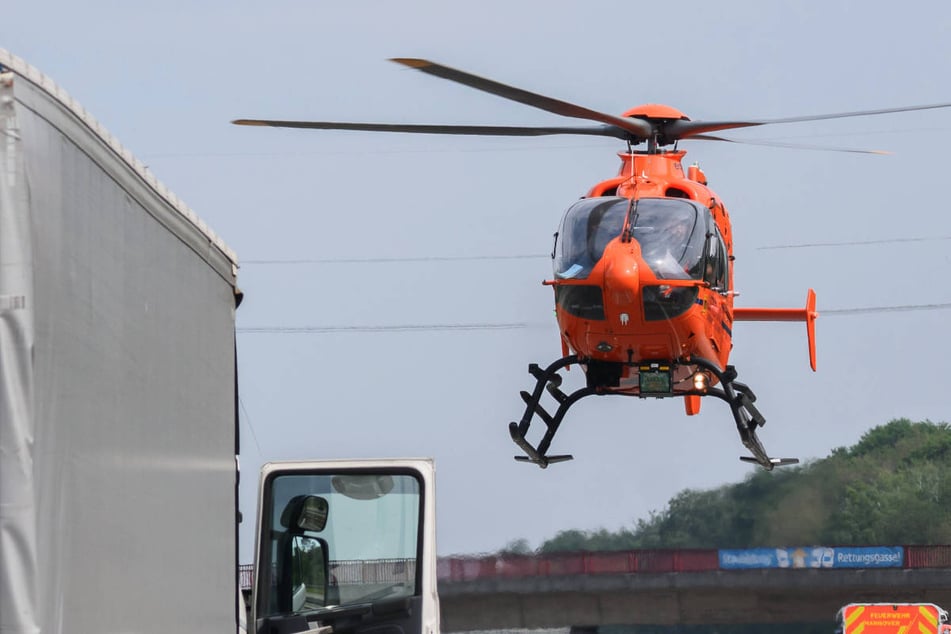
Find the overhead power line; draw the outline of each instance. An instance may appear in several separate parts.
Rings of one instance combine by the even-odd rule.
[[[823,247],[860,246],[899,243],[904,243],[951,240],[951,236],[938,236],[936,237],[920,237],[896,238],[855,241],[829,242],[804,243],[780,245],[772,245],[757,247],[757,250],[772,250]]]
[[[436,256],[432,255],[418,256],[388,256],[357,258],[353,257],[337,258],[260,259],[241,260],[241,265],[283,265],[287,266],[302,265],[403,263],[420,262],[451,262],[509,260],[550,259],[552,254],[531,254]],[[909,243],[951,240],[951,236],[934,236],[930,237],[915,237],[829,242],[798,243],[760,246],[755,250],[769,250],[861,246],[902,243]]]
[[[239,327],[236,332],[244,334],[334,334],[367,333],[421,332],[516,330],[550,328],[556,323],[526,322],[478,322],[472,323],[369,325],[332,326],[281,326]],[[951,302],[943,303],[830,309],[819,310],[820,317],[824,317],[899,312],[913,312],[951,309]]]
[[[832,316],[880,313],[895,312],[912,312],[917,311],[940,310],[951,308],[951,303],[935,303],[931,304],[903,305],[857,308],[834,309],[820,310],[820,316]]]
[[[282,259],[271,259],[243,260],[241,264],[268,265],[334,264],[383,263],[418,262],[459,261],[496,260],[512,260],[550,258],[550,254],[518,254],[514,255],[484,255],[462,256],[425,256],[346,258]]]
[[[308,334],[353,333],[402,332],[470,331],[477,330],[513,330],[548,327],[552,324],[546,324],[522,322],[502,323],[483,322],[481,323],[432,324],[363,325],[341,326],[273,326],[236,328],[239,333],[264,334]]]

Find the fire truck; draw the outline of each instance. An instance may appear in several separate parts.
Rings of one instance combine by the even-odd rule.
[[[836,617],[836,634],[951,634],[951,625],[948,621],[948,612],[933,603],[903,603],[899,604],[881,603],[852,603],[841,608]]]

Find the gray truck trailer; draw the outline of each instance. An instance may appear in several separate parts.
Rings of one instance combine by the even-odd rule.
[[[182,631],[235,631],[237,443],[235,354],[236,258],[227,246],[65,92],[26,62],[0,49],[0,491],[0,632]]]
[[[238,588],[237,533],[238,440],[235,320],[237,259],[228,247],[78,104],[38,70],[0,48],[0,630],[3,634],[149,632],[234,632],[245,626],[245,609]],[[384,629],[412,634],[436,634],[439,620],[436,590],[433,467],[427,459],[277,463],[264,466],[260,482],[255,591],[248,628],[255,632],[359,632]]]

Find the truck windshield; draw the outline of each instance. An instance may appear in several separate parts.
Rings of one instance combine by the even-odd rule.
[[[262,562],[261,573],[271,575],[258,605],[262,616],[295,614],[412,596],[419,593],[419,536],[421,524],[421,483],[414,474],[343,473],[322,475],[302,474],[277,475],[272,481],[267,513],[268,529],[262,533],[270,538],[270,562]]]

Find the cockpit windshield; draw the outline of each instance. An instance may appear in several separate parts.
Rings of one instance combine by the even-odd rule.
[[[563,279],[585,279],[602,256],[605,248],[610,241],[621,234],[630,204],[629,199],[617,197],[599,197],[580,200],[570,207],[565,214],[558,235],[554,265],[555,275]]]
[[[682,199],[643,199],[638,201],[635,216],[633,236],[641,246],[642,256],[659,279],[700,279],[703,273],[702,268],[703,249],[706,238],[706,228],[700,220],[698,205]]]
[[[632,209],[630,199],[619,197],[598,197],[579,201],[570,207],[565,214],[557,239],[554,262],[555,275],[562,279],[585,279],[602,256],[605,248],[611,240],[620,236],[629,212],[633,213],[632,237],[640,244],[643,258],[659,279],[699,279],[703,277],[702,264],[709,212],[703,207],[689,200],[666,198],[648,198],[636,200]]]

